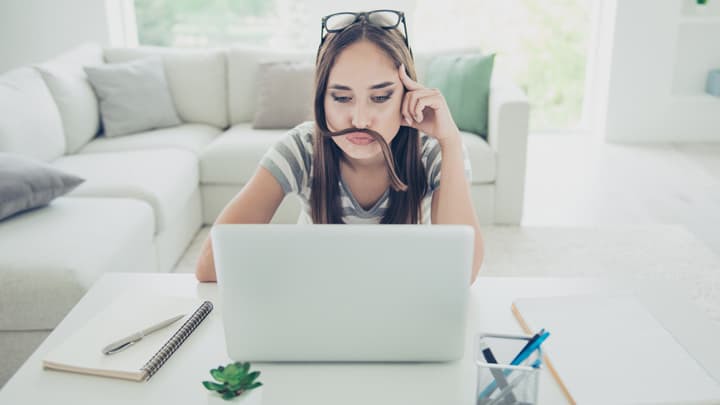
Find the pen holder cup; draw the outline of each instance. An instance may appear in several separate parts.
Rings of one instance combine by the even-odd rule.
[[[538,400],[539,377],[542,366],[542,352],[540,348],[536,349],[524,360],[515,365],[510,364],[515,355],[523,348],[531,337],[518,335],[482,334],[477,337],[475,361],[477,370],[476,405],[515,404],[536,404]],[[490,362],[486,357],[488,353],[483,351],[489,347],[497,363]]]

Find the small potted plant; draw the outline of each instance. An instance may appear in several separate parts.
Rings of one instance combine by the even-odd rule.
[[[695,0],[695,9],[696,13],[700,15],[704,15],[707,11],[708,8],[707,5],[708,0]]]
[[[228,365],[209,370],[211,375],[216,381],[203,381],[202,383],[205,388],[210,391],[209,403],[216,403],[221,404],[227,401],[238,404],[249,405],[257,405],[261,404],[262,394],[262,390],[258,388],[264,384],[256,380],[262,372],[258,371],[250,372],[250,362],[235,362]]]

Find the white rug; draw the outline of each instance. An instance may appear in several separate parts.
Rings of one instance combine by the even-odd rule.
[[[658,279],[676,281],[687,289],[689,298],[716,322],[720,323],[720,258],[682,226],[664,225],[645,225],[639,226],[579,227],[507,227],[483,226],[486,254],[480,276],[523,276],[527,277],[602,276],[625,277],[636,279]],[[203,240],[208,236],[209,226],[201,230],[176,267],[175,272],[193,273]]]

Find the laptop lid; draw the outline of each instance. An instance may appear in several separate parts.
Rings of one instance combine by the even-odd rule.
[[[475,234],[470,226],[458,225],[252,225],[226,224],[214,226],[211,233],[228,354],[232,359],[240,361],[447,361],[460,359],[464,352],[465,326]]]

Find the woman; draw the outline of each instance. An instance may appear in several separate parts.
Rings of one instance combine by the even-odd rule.
[[[323,18],[321,43],[317,54],[314,108],[315,120],[298,125],[266,153],[253,177],[219,215],[215,223],[268,223],[287,193],[297,193],[304,204],[299,223],[400,223],[467,224],[475,229],[475,247],[471,283],[476,279],[483,257],[483,242],[470,194],[469,183],[470,171],[459,131],[440,92],[417,84],[412,54],[408,44],[403,12],[378,10],[365,13],[337,13]],[[216,281],[211,242],[209,236],[202,249],[196,272],[199,281]],[[397,28],[402,21],[405,32],[404,36]]]

